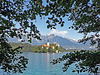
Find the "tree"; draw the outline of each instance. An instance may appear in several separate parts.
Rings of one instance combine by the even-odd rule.
[[[23,69],[25,69],[25,67],[27,59],[23,57],[20,57],[22,58],[18,61],[22,61],[25,63],[17,67],[15,65],[11,67],[11,64],[14,59],[18,53],[20,53],[18,49],[21,47],[15,48],[17,49],[12,49],[8,42],[7,37],[16,37],[21,39],[23,35],[27,36],[29,42],[31,42],[32,38],[35,38],[40,39],[40,34],[34,22],[36,20],[36,16],[38,15],[42,18],[44,16],[52,15],[52,17],[48,17],[48,20],[46,21],[47,25],[48,23],[47,28],[55,29],[56,25],[61,25],[62,28],[64,24],[63,17],[69,16],[68,20],[72,21],[73,23],[72,27],[69,27],[79,31],[77,32],[82,33],[85,35],[84,38],[79,42],[84,42],[84,43],[89,40],[91,41],[91,45],[98,44],[97,49],[100,50],[100,1],[98,0],[46,0],[46,2],[44,6],[43,4],[43,0],[27,0],[29,1],[23,0],[1,0],[0,3],[0,57],[0,61],[1,59],[0,64],[5,71],[7,72],[11,71],[18,72],[22,72],[22,70],[21,66],[23,65]],[[93,33],[94,35],[89,36],[88,33]],[[9,65],[11,68],[11,69],[7,66]],[[11,56],[12,56],[12,58],[8,57]],[[95,53],[94,51],[93,54]],[[87,55],[88,57],[88,52]],[[71,54],[70,56],[72,56]],[[10,59],[10,63],[9,61]]]
[[[19,49],[23,47],[20,47],[20,46],[14,49],[12,49],[12,48],[8,42],[7,37],[16,37],[20,39],[23,37],[21,36],[27,35],[28,41],[31,42],[32,37],[39,39],[40,39],[40,34],[38,30],[37,31],[37,27],[33,24],[33,21],[31,22],[28,21],[30,20],[34,20],[36,19],[36,15],[40,15],[41,16],[40,14],[42,9],[40,9],[40,4],[36,2],[38,2],[39,1],[34,1],[18,0],[0,0],[0,63],[1,69],[2,69],[6,72],[10,73],[11,72],[15,73],[18,72],[22,73],[22,70],[25,70],[26,66],[27,62],[28,64],[28,59],[23,56],[18,55],[22,52],[19,51]],[[26,4],[29,3],[29,5]],[[29,28],[29,32],[28,30]],[[31,9],[28,9],[29,8]]]

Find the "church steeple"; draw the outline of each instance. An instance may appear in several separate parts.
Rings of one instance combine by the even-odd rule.
[[[49,46],[49,38],[47,41],[47,45]]]

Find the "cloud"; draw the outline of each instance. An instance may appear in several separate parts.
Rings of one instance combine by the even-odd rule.
[[[51,34],[63,35],[65,35],[69,32],[67,31],[61,31],[54,29],[52,29],[50,33],[49,32],[49,36]]]
[[[79,40],[73,39],[74,41],[78,41]]]

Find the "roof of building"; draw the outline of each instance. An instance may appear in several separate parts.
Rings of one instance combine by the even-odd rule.
[[[47,47],[51,47],[49,45],[45,44],[43,44],[43,46]]]

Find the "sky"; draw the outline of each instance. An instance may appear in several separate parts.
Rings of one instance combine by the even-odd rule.
[[[83,37],[84,36],[80,33],[79,33],[76,31],[72,29],[69,29],[69,28],[73,23],[70,21],[68,21],[68,17],[63,18],[63,19],[65,23],[63,27],[62,27],[59,25],[56,26],[56,29],[52,29],[51,31],[51,29],[47,29],[47,25],[46,21],[48,17],[43,16],[45,17],[42,19],[38,16],[37,17],[37,18],[35,22],[34,22],[36,25],[38,30],[40,31],[41,35],[48,35],[53,34],[64,37],[68,37],[69,38],[77,41],[79,39]]]

